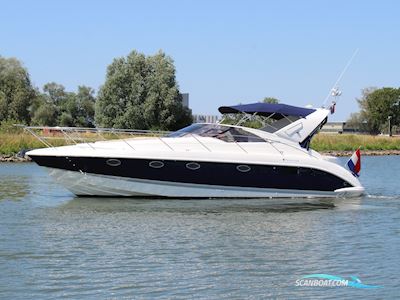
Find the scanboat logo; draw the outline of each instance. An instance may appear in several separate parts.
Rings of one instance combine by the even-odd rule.
[[[384,286],[376,285],[369,285],[362,283],[360,279],[355,276],[350,276],[350,280],[342,277],[326,274],[313,274],[304,276],[300,279],[296,280],[295,286],[319,287],[350,287],[366,289],[381,288]]]

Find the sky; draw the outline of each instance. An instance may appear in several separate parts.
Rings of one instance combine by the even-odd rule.
[[[310,105],[320,107],[353,53],[358,49],[358,53],[338,85],[342,92],[335,114],[330,121],[345,121],[351,113],[359,110],[356,98],[360,98],[362,89],[368,87],[400,87],[400,1],[349,1],[310,0],[294,1],[243,1],[204,0],[192,1],[157,0],[139,1],[89,1],[62,0],[56,1],[6,1],[0,0],[0,55],[4,57],[17,57],[29,71],[34,86],[41,87],[48,82],[54,81],[63,85],[70,91],[76,90],[79,85],[89,85],[97,90],[104,83],[107,66],[117,57],[126,56],[133,49],[150,56],[161,49],[174,60],[180,91],[190,93],[190,107],[195,114],[216,114],[219,106],[260,101],[265,97],[276,97],[283,103],[300,106]]]

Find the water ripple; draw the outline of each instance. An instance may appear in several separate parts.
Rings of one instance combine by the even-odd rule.
[[[381,298],[396,298],[400,287],[398,279],[400,238],[400,203],[396,185],[392,182],[383,188],[373,181],[380,169],[364,178],[369,195],[358,199],[340,199],[334,204],[270,204],[263,200],[185,200],[76,198],[53,183],[45,173],[34,165],[22,165],[0,169],[0,190],[2,194],[0,205],[0,298],[38,298],[42,299],[67,298],[185,299],[190,298],[219,299],[262,299],[271,298],[286,299]],[[383,285],[384,289],[363,291],[352,288],[330,288],[295,287],[295,280],[312,273],[326,273],[345,277],[355,275],[359,277],[367,284]],[[372,169],[367,165],[380,166],[369,158],[364,158],[365,169]],[[11,181],[22,183],[13,186],[14,192],[10,192]],[[393,159],[392,165],[400,163]]]

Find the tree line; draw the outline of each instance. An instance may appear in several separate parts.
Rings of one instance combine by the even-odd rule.
[[[190,110],[182,105],[182,101],[175,75],[175,67],[172,58],[161,51],[150,57],[136,51],[132,51],[125,57],[115,58],[107,68],[105,81],[96,95],[94,88],[82,85],[74,92],[67,91],[63,85],[53,82],[45,84],[41,90],[33,85],[27,70],[17,58],[5,58],[0,56],[0,123],[5,121],[29,125],[52,126],[101,127],[164,130],[174,130],[184,127],[192,122],[192,115]],[[387,131],[389,126],[393,126],[396,132],[400,127],[400,88],[386,87],[382,88],[367,88],[362,90],[361,98],[357,100],[360,107],[360,111],[351,115],[347,121],[348,125],[360,131],[376,134]],[[262,102],[279,103],[277,98],[264,98]]]
[[[387,133],[393,131],[399,131],[400,127],[400,88],[387,87],[379,88],[370,87],[362,90],[361,98],[357,99],[360,108],[359,112],[351,114],[347,122],[348,125],[362,132],[367,132],[372,134]]]
[[[28,71],[17,58],[5,58],[0,56],[0,122],[7,121],[29,125],[48,126],[105,127],[144,129],[175,130],[192,123],[192,115],[190,110],[182,105],[182,101],[175,75],[175,67],[172,59],[161,51],[152,56],[147,56],[133,50],[128,56],[114,59],[107,69],[106,79],[96,95],[93,88],[82,85],[74,92],[67,91],[63,85],[53,82],[45,84],[41,90],[32,84]]]

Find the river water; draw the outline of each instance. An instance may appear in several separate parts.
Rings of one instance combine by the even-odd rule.
[[[363,157],[362,182],[369,194],[363,198],[338,200],[335,206],[310,204],[272,205],[265,200],[184,200],[77,198],[51,180],[47,173],[33,163],[12,164],[0,163],[0,299],[46,299],[61,298],[132,299],[169,298],[244,299],[293,298],[316,299],[351,298],[392,299],[400,296],[400,195],[399,190],[400,156]],[[347,278],[357,276],[364,284],[382,286],[375,288],[296,286],[296,280],[314,273],[328,274]]]

